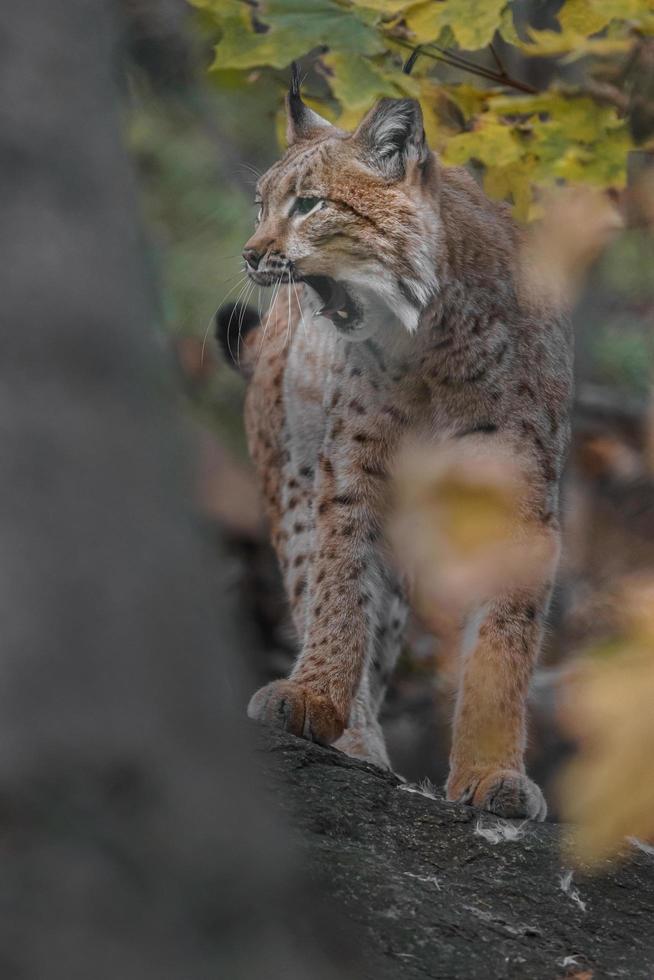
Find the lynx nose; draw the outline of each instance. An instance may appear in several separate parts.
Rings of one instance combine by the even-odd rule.
[[[256,271],[262,257],[261,253],[253,248],[245,248],[242,253],[242,255],[247,265]]]

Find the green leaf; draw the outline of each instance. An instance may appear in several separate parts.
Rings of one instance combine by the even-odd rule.
[[[343,52],[361,55],[380,53],[385,47],[369,16],[370,23],[364,22],[368,13],[363,9],[352,12],[354,8],[324,0],[314,0],[308,5],[305,0],[270,0],[259,10],[233,0],[202,0],[215,15],[222,34],[212,68],[219,69],[233,68],[244,69],[265,66],[282,68],[321,44]],[[251,18],[256,14],[256,22]]]
[[[353,58],[346,54],[339,52],[323,56],[321,60],[329,70],[329,78],[331,90],[342,107],[342,113],[339,119],[339,125],[345,129],[352,129],[368,109],[379,99],[385,96],[395,98],[402,97],[403,93],[391,77],[371,60],[366,58]],[[402,78],[401,74],[396,69],[394,73],[396,79]]]
[[[240,0],[189,0],[189,3],[196,8],[209,11],[215,16],[219,16],[223,14],[231,7],[236,12],[241,5]]]

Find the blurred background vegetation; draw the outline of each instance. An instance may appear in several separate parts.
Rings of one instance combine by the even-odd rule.
[[[654,207],[648,175],[653,173],[654,8],[644,0],[522,0],[476,3],[469,0],[356,0],[194,0],[194,10],[182,0],[125,0],[131,16],[128,140],[138,173],[151,257],[160,286],[162,327],[177,361],[187,409],[197,428],[201,450],[198,496],[203,520],[219,523],[231,539],[234,592],[254,634],[253,662],[262,683],[286,669],[294,656],[282,592],[262,526],[254,483],[246,459],[241,420],[243,382],[213,348],[213,315],[222,302],[238,299],[242,282],[241,247],[252,231],[255,178],[282,152],[280,114],[291,59],[301,59],[307,101],[328,117],[350,127],[379,95],[420,96],[430,140],[447,163],[466,164],[491,195],[508,200],[519,218],[537,222],[544,214],[545,191],[564,183],[598,186],[625,216],[626,227],[591,265],[575,312],[578,390],[573,448],[564,492],[566,527],[565,550],[541,672],[535,683],[530,765],[535,777],[550,788],[573,737],[558,718],[556,687],[580,652],[605,648],[626,628],[617,613],[625,580],[653,569],[654,506],[648,456],[654,298]],[[444,650],[416,622],[386,708],[385,725],[393,761],[404,775],[443,781],[447,764],[450,699]],[[419,44],[420,54],[410,75],[402,73],[402,64]],[[559,231],[562,246],[576,231],[564,223]],[[654,751],[654,730],[643,733]]]

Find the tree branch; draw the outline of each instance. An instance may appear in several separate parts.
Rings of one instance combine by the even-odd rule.
[[[416,47],[409,42],[398,38],[390,39],[400,46],[411,50],[412,54],[406,63],[403,70],[407,75],[421,54],[434,60],[504,86],[509,87],[528,94],[537,94],[538,90],[529,84],[513,78],[503,70],[497,72],[468,60],[433,43],[423,46]]]

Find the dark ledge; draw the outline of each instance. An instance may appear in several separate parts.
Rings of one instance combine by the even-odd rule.
[[[293,827],[309,872],[349,921],[365,965],[365,977],[393,980],[521,978],[551,980],[562,977],[648,979],[654,977],[654,855],[631,850],[627,862],[590,877],[575,870],[572,880],[560,857],[561,828],[553,824],[518,824],[445,802],[439,790],[433,798],[403,789],[396,777],[342,755],[275,730],[262,729],[257,733],[258,759],[265,770],[274,771],[272,797]],[[492,841],[503,828],[518,832],[517,838]]]

